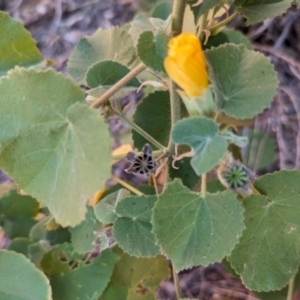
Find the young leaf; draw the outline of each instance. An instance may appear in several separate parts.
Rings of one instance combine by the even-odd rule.
[[[7,13],[0,11],[0,29],[1,27],[0,36],[0,77],[6,74],[8,70],[12,69],[17,65],[27,67],[41,62],[43,58],[40,52],[36,46],[36,41],[32,37],[29,31],[27,31],[21,23],[11,18]]]
[[[95,248],[92,243],[95,239],[94,231],[96,231],[102,228],[102,224],[97,220],[94,213],[94,209],[92,207],[88,207],[88,208],[85,220],[75,227],[73,228],[69,228],[69,230],[71,234],[71,238],[72,244],[74,248],[79,254],[83,254],[87,253],[91,251]]]
[[[282,14],[286,12],[288,8],[292,6],[292,0],[270,0],[266,1],[256,0],[235,0],[234,5],[238,6],[237,7],[237,11],[244,16],[247,20],[246,25],[248,25],[265,20],[266,19],[273,18]]]
[[[243,219],[243,209],[233,192],[225,191],[220,193],[203,195],[192,192],[181,184],[177,179],[168,185],[164,193],[159,195],[153,210],[152,225],[153,223],[153,232],[162,251],[167,257],[171,259],[177,271],[193,267],[200,264],[206,266],[217,261],[221,261],[225,256],[229,254],[238,241],[244,228]]]
[[[121,248],[127,253],[136,257],[145,257],[156,256],[159,252],[159,248],[155,243],[155,238],[151,230],[152,230],[151,217],[152,209],[156,200],[156,196],[145,196],[131,196],[124,199],[117,204],[116,209],[117,218],[114,224],[113,233],[115,239]]]
[[[167,146],[171,127],[170,102],[170,97],[169,92],[165,91],[157,91],[150,94],[138,105],[135,113],[133,117],[133,121],[140,127],[163,145]],[[134,146],[138,149],[141,150],[148,141],[143,137],[133,130],[132,133],[132,137],[134,142]],[[150,143],[153,150],[157,148],[156,147]]]
[[[162,280],[170,276],[170,270],[164,257],[160,256],[153,258],[137,258],[122,252],[120,248],[113,251],[121,257],[119,261],[116,265],[110,282],[102,296],[102,300],[113,300],[117,299],[128,300],[156,300],[155,291]]]
[[[68,67],[68,71],[76,82],[81,84],[85,84],[85,79],[88,69],[96,63],[105,60],[114,60],[130,68],[137,63],[137,59],[133,42],[130,35],[124,30],[118,27],[114,27],[107,30],[99,29],[91,36],[82,38],[69,58]]]
[[[1,104],[0,119],[0,165],[15,181],[19,187],[48,207],[55,219],[64,226],[70,225],[74,226],[84,219],[86,209],[85,205],[87,198],[93,195],[105,182],[110,173],[110,139],[107,125],[98,112],[89,108],[83,103],[84,93],[69,80],[51,70],[40,72],[18,68],[10,72],[8,76],[1,79],[0,84]]]
[[[210,78],[213,87],[218,108],[225,112],[229,116],[239,119],[251,118],[262,111],[269,106],[276,93],[278,82],[276,74],[273,67],[265,56],[255,51],[246,49],[246,47],[242,45],[225,44],[217,48],[205,51],[209,69]]]
[[[169,37],[164,31],[159,29],[154,33],[151,31],[144,31],[139,37],[137,44],[137,52],[141,60],[146,66],[151,68],[156,71],[163,72],[164,70],[163,62],[166,56],[167,56]]]
[[[0,299],[7,300],[15,299],[30,300],[52,300],[51,293],[51,289],[47,277],[38,269],[22,254],[20,254],[12,251],[2,250],[0,252]]]
[[[125,189],[120,189],[116,191],[109,194],[105,197],[95,206],[94,210],[96,218],[101,222],[102,222],[106,224],[114,223],[117,217],[115,210],[117,203],[127,196],[130,196],[130,192]]]
[[[223,156],[227,149],[227,143],[224,137],[220,136],[218,133],[218,125],[214,121],[204,118],[196,117],[182,120],[176,123],[171,132],[172,139],[175,144],[181,144],[190,146],[193,150],[194,154],[191,160],[191,165],[198,176],[210,170],[217,165],[219,161]]]
[[[85,300],[98,300],[105,289],[110,279],[115,265],[119,258],[117,255],[109,250],[104,250],[100,256],[93,260],[88,265],[79,260],[77,260],[78,265],[73,269],[69,270],[65,270],[63,274],[53,275],[50,279],[51,286],[53,291],[53,300],[72,300],[76,299]],[[75,264],[74,259],[73,262]]]
[[[237,273],[241,276],[244,283],[249,289],[257,291],[268,291],[279,290],[287,284],[290,278],[294,276],[298,269],[300,261],[299,255],[300,247],[300,222],[299,218],[300,210],[300,204],[299,200],[300,190],[300,171],[296,170],[290,171],[283,170],[272,174],[265,175],[254,182],[254,186],[262,195],[252,195],[244,199],[243,203],[245,210],[245,222],[246,228],[241,238],[239,243],[235,248],[229,258],[230,263]]]

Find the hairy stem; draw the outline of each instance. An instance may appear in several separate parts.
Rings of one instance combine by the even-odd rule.
[[[184,0],[175,0],[173,1],[172,18],[172,23],[171,27],[172,31],[172,36],[175,36],[180,34],[182,30],[184,14],[185,9],[186,5],[186,1]]]
[[[120,112],[118,111],[114,111],[114,114],[117,116],[126,123],[131,126],[131,128],[137,132],[141,135],[151,143],[159,149],[165,153],[167,153],[168,152],[166,148],[155,139],[146,132],[132,121],[125,116]]]
[[[174,266],[174,265],[172,261],[172,265],[173,279],[175,287],[175,289],[177,300],[181,299],[181,290],[179,282],[179,278]]]
[[[183,23],[184,13],[186,6],[186,1],[184,0],[174,0],[173,4],[172,15],[172,26],[171,24],[172,32],[172,37],[173,37],[180,34],[182,30]],[[176,84],[172,81],[171,80],[170,87],[170,96],[171,118],[171,122],[172,128],[178,120],[180,120],[181,113],[180,104],[180,99],[176,91]],[[173,153],[174,153],[174,151],[175,147],[170,138],[168,145],[168,152]]]
[[[175,124],[175,123],[179,121],[181,116],[181,111],[180,100],[179,96],[176,91],[176,84],[172,81],[171,80],[170,87],[170,99],[171,117],[171,121],[172,129]],[[172,142],[171,137],[170,137],[168,145],[168,152],[174,154],[175,150],[175,146]]]
[[[142,64],[140,64],[129,72],[129,73],[115,84],[109,89],[100,97],[91,104],[92,109],[93,108],[97,108],[104,104],[108,99],[120,89],[128,82],[144,70],[145,70],[146,67]]]
[[[285,299],[289,300],[292,300],[293,296],[294,284],[295,277],[292,277],[289,282],[288,289],[287,298]]]

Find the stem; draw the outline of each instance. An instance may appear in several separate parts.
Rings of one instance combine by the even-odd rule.
[[[201,176],[201,192],[204,196],[206,194],[206,190],[207,178],[207,174],[205,173],[204,172]]]
[[[175,269],[173,262],[172,261],[172,265],[173,279],[175,287],[176,294],[177,300],[181,299],[181,289],[180,287],[178,275]]]
[[[288,289],[287,297],[286,300],[292,300],[293,296],[294,284],[295,276],[291,278],[289,282]]]
[[[126,182],[115,176],[111,177],[118,183],[133,193],[139,196],[145,195],[144,194],[134,187]]]
[[[141,135],[151,143],[159,149],[165,153],[167,152],[167,149],[161,144],[146,132],[132,121],[125,116],[120,112],[116,111],[114,111],[114,114],[120,118],[122,120],[132,127],[132,129],[133,129]]]
[[[227,24],[233,20],[238,14],[238,12],[234,12],[232,15],[227,18],[223,20],[218,23],[215,24],[208,27],[207,26],[207,30],[210,30],[211,31],[226,25]]]
[[[170,89],[170,98],[171,118],[171,124],[172,128],[173,128],[176,122],[180,120],[181,115],[181,111],[180,100],[179,96],[176,91],[176,84],[172,81],[171,80]],[[175,146],[172,142],[171,138],[170,136],[168,147],[168,152],[172,153],[173,154],[175,150]]]
[[[173,37],[180,34],[182,30],[184,14],[185,9],[186,5],[186,0],[175,0],[173,1],[172,18],[172,25],[171,23],[172,37]]]
[[[97,108],[101,106],[103,104],[114,94],[120,89],[128,82],[144,70],[145,70],[146,67],[142,64],[140,64],[129,72],[129,73],[115,84],[109,89],[100,97],[94,102],[91,105],[92,108]]]
[[[184,14],[185,9],[186,5],[186,0],[174,0],[173,2],[172,17],[172,22],[171,26],[172,30],[172,37],[173,37],[180,34],[182,30]],[[172,128],[179,119],[180,121],[181,110],[180,103],[180,99],[176,91],[176,84],[172,81],[171,80],[170,87],[170,96],[171,118],[171,122]],[[175,149],[175,145],[171,142],[171,137],[168,144],[168,152],[173,153]]]

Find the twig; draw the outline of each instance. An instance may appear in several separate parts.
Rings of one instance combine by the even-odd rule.
[[[269,53],[284,61],[290,65],[299,69],[300,69],[300,63],[282,52],[280,52],[276,50],[272,47],[257,44],[253,44],[254,49],[258,50],[259,51]]]

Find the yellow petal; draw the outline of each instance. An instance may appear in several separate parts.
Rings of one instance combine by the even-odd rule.
[[[168,45],[169,47],[168,55],[164,61],[164,66],[167,73],[172,80],[180,87],[184,90],[189,97],[195,97],[203,95],[209,84],[209,79],[205,59],[199,39],[194,34],[188,33],[183,33],[180,35],[171,39]]]

